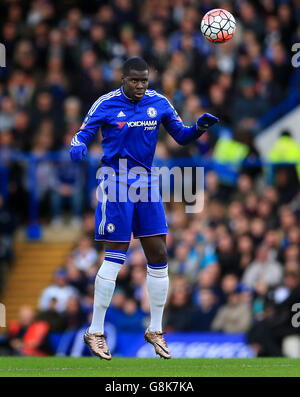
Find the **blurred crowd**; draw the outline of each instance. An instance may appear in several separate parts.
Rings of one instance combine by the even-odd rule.
[[[282,342],[285,336],[299,334],[299,328],[293,328],[291,321],[291,305],[300,300],[300,189],[290,201],[281,203],[278,190],[275,186],[263,186],[260,177],[253,178],[246,173],[239,174],[237,186],[228,195],[228,186],[220,185],[217,173],[208,170],[206,177],[205,206],[201,213],[186,215],[184,206],[180,203],[166,204],[169,227],[167,242],[169,260],[170,288],[164,315],[164,328],[165,332],[214,331],[230,333],[245,333],[256,354],[265,356],[282,355]],[[41,293],[35,322],[47,322],[49,332],[61,332],[87,327],[91,319],[93,301],[94,281],[98,268],[105,256],[101,243],[94,241],[94,212],[85,213],[82,226],[83,234],[64,265],[55,272],[53,283]],[[125,264],[118,275],[116,289],[105,319],[120,332],[143,332],[149,321],[149,305],[146,284],[146,259],[138,240],[132,240]],[[221,199],[225,187],[227,200]]]
[[[76,225],[85,207],[86,198],[81,193],[85,181],[78,168],[69,164],[68,149],[73,136],[93,102],[100,96],[120,86],[122,62],[129,57],[136,55],[144,57],[150,65],[150,88],[158,90],[169,98],[180,114],[185,124],[191,124],[206,110],[222,119],[222,128],[227,127],[234,131],[235,136],[251,145],[253,135],[259,131],[259,118],[288,96],[293,70],[290,60],[291,45],[300,40],[300,10],[298,1],[283,1],[269,0],[259,1],[131,0],[91,1],[73,0],[50,1],[44,0],[4,0],[0,6],[0,41],[6,47],[6,68],[0,68],[0,153],[2,161],[9,169],[9,182],[6,194],[15,213],[25,222],[23,206],[28,207],[28,192],[32,183],[32,178],[27,161],[9,162],[11,151],[30,153],[37,162],[54,150],[62,157],[62,167],[54,166],[49,159],[37,164],[36,186],[41,215],[50,213],[55,223],[59,223],[62,209],[69,202]],[[237,30],[234,39],[223,45],[213,45],[204,39],[200,31],[201,18],[209,9],[222,7],[232,12],[237,21]],[[156,154],[163,158],[182,157],[197,153],[207,157],[218,138],[218,130],[213,130],[196,144],[181,149],[162,128]],[[89,148],[90,154],[98,157],[102,154],[99,136]]]
[[[36,184],[41,215],[56,226],[62,222],[65,201],[69,201],[73,225],[82,227],[83,236],[63,267],[55,275],[53,283],[41,294],[37,316],[28,308],[23,308],[19,323],[10,331],[11,348],[20,353],[20,341],[30,326],[37,321],[49,324],[40,334],[79,328],[89,322],[92,308],[94,278],[104,255],[101,244],[93,241],[94,223],[93,203],[83,195],[86,181],[83,167],[70,164],[68,151],[71,139],[80,126],[86,113],[97,98],[120,85],[122,62],[134,54],[144,57],[150,65],[150,87],[166,95],[175,106],[185,124],[193,124],[199,115],[206,111],[218,116],[237,139],[247,146],[247,155],[259,157],[251,139],[259,130],[259,118],[288,96],[293,71],[290,60],[290,50],[293,42],[300,42],[300,5],[298,1],[135,0],[90,1],[4,0],[0,5],[0,42],[5,44],[7,68],[0,68],[0,157],[9,170],[8,200],[0,199],[0,209],[11,215],[6,241],[10,241],[16,221],[26,222],[29,214],[24,214],[30,186],[30,175],[25,162],[10,162],[10,152],[25,152],[40,160],[52,150],[60,154],[62,161],[57,164],[47,160],[38,163]],[[250,171],[240,168],[234,184],[226,184],[214,169],[206,169],[205,209],[199,214],[187,215],[180,203],[166,204],[169,228],[167,241],[171,282],[164,320],[165,331],[204,331],[247,332],[249,341],[259,354],[271,355],[280,350],[280,336],[271,344],[267,331],[262,332],[259,325],[276,318],[277,309],[299,285],[300,233],[298,226],[300,215],[300,196],[297,177],[291,180],[294,171],[281,168],[270,186],[265,185],[265,169],[252,167]],[[149,311],[145,281],[146,261],[137,239],[130,246],[126,264],[120,272],[112,304],[107,313],[107,319],[121,331],[138,331],[144,329],[148,321]],[[238,26],[235,38],[225,45],[212,45],[203,38],[200,31],[201,18],[209,10],[216,7],[225,8],[235,16]],[[223,135],[218,131],[206,134],[196,143],[187,147],[180,147],[162,129],[157,148],[157,158],[168,159],[200,154],[206,159],[214,156]],[[101,153],[100,137],[90,147],[90,153],[99,157]],[[286,195],[287,186],[293,186],[292,195]]]

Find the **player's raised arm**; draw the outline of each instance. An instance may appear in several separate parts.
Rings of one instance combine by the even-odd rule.
[[[208,113],[204,113],[203,115],[199,117],[197,121],[193,126],[189,127],[184,125],[176,110],[165,97],[166,104],[165,107],[166,109],[165,114],[162,120],[164,126],[169,134],[181,145],[186,145],[200,137],[205,131],[216,123],[219,122],[218,118]]]
[[[81,126],[78,131],[74,136],[71,142],[70,154],[72,161],[76,162],[82,160],[86,156],[88,151],[86,146],[90,143],[97,133],[100,127],[103,126],[105,114],[100,102],[101,98],[100,97],[93,105],[86,116]]]

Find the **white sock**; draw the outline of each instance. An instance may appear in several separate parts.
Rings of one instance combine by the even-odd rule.
[[[168,292],[169,282],[168,271],[168,267],[167,263],[160,265],[153,265],[148,263],[147,270],[147,287],[149,296],[150,304],[150,324],[148,328],[151,333],[157,331],[162,332],[162,319],[164,308],[166,301]]]
[[[110,250],[106,250],[105,258],[97,274],[95,281],[94,301],[92,322],[89,328],[88,332],[92,334],[95,333],[104,333],[104,322],[106,311],[109,306],[114,292],[117,275],[126,259],[126,254],[125,252]]]

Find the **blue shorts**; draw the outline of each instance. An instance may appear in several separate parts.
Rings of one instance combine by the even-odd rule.
[[[156,235],[167,234],[168,230],[164,207],[159,191],[154,202],[149,199],[147,202],[139,201],[135,202],[128,200],[124,202],[119,200],[109,200],[109,196],[102,194],[98,199],[98,203],[95,216],[95,240],[122,242],[130,242],[132,232],[134,238],[144,237]],[[124,188],[128,190],[130,182]],[[101,179],[99,183],[101,186]]]

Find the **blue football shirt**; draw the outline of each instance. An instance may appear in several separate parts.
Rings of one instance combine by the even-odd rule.
[[[103,155],[101,159],[102,164],[116,169],[118,166],[119,159],[127,159],[128,167],[141,166],[151,171],[154,154],[158,137],[159,126],[162,123],[169,134],[179,143],[184,145],[199,137],[204,132],[197,129],[196,125],[190,127],[184,126],[178,114],[166,97],[153,90],[146,90],[145,94],[140,101],[135,102],[127,97],[124,93],[122,87],[100,97],[92,106],[84,120],[83,124],[73,138],[71,146],[76,146],[82,143],[89,144],[101,127]]]

